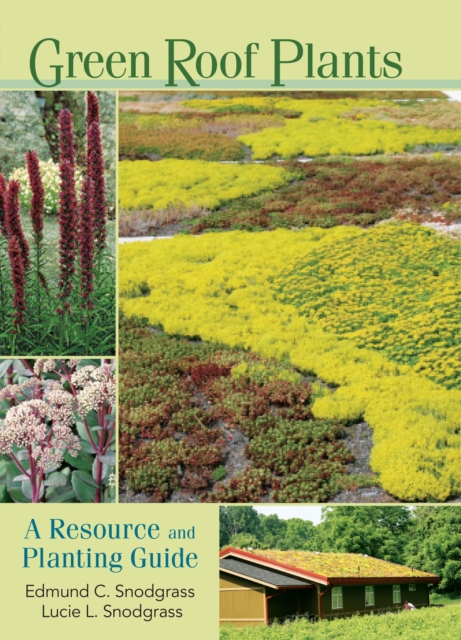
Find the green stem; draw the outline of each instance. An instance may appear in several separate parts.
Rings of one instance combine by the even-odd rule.
[[[38,335],[38,339],[40,339],[41,325],[42,321],[41,296],[41,283],[40,279],[41,259],[42,249],[40,239],[36,234],[35,240],[36,250],[36,281],[37,303],[37,313],[38,327],[37,331]]]
[[[96,459],[96,476],[95,480],[98,486],[96,490],[95,497],[95,503],[101,503],[103,494],[102,485],[102,471],[103,463],[99,460],[99,456]]]
[[[3,257],[4,256],[0,256],[0,307],[1,325],[1,329],[6,335],[7,325],[7,312],[5,302],[4,280]]]
[[[11,350],[11,341],[8,340],[7,336],[11,335],[11,312],[12,302],[8,295],[10,293],[12,296],[11,287],[7,285],[10,281],[8,249],[7,246],[7,239],[0,234],[0,310],[2,329],[5,336],[2,342],[2,349],[4,349],[4,354]]]
[[[85,354],[89,354],[90,353],[89,344],[89,330],[88,332],[90,318],[89,317],[89,312],[88,305],[85,310],[85,315],[84,319],[85,325]]]

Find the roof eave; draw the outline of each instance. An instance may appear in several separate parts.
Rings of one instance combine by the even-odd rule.
[[[340,577],[330,577],[327,582],[334,585],[353,584],[364,584],[368,585],[373,584],[412,584],[417,583],[440,584],[441,578],[437,576],[419,577],[398,577],[400,576],[382,577],[369,576],[367,577],[352,577],[348,578]]]
[[[319,574],[296,568],[290,565],[273,560],[268,560],[268,559],[258,555],[238,549],[229,547],[220,551],[220,557],[225,557],[228,555],[234,555],[248,559],[258,564],[269,567],[275,567],[293,575],[304,578],[308,578],[312,581],[325,585],[329,584],[327,577]]]
[[[248,581],[263,585],[276,590],[299,589],[304,589],[313,587],[314,586],[309,584],[303,585],[286,585],[278,586],[254,577],[228,569],[229,568],[220,567],[220,572],[222,572],[239,577]]]

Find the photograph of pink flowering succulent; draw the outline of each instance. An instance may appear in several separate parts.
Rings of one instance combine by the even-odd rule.
[[[0,92],[0,356],[25,355],[114,355],[115,346],[115,94],[107,92],[6,92]]]
[[[0,363],[0,502],[41,503],[83,502],[92,503],[115,502],[115,412],[116,395],[115,362],[110,359],[95,360],[63,359],[22,359],[18,360],[5,360]]]

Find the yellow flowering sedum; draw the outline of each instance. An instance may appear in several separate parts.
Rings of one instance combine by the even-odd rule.
[[[326,330],[352,339],[357,346],[383,350],[392,361],[409,365],[447,387],[461,387],[461,353],[459,336],[461,289],[457,275],[461,261],[461,244],[418,226],[383,224],[370,232],[339,241],[333,246],[312,251],[305,259],[301,258],[292,269],[287,269],[276,281],[281,301],[295,305],[303,315]]]
[[[169,334],[200,335],[202,339],[243,346],[267,357],[287,358],[302,371],[313,372],[326,381],[340,386],[335,393],[318,394],[313,410],[316,416],[351,420],[364,416],[374,430],[373,470],[381,474],[381,483],[386,490],[404,500],[445,499],[461,490],[461,444],[459,434],[461,406],[461,391],[447,389],[424,376],[412,366],[391,361],[382,346],[359,348],[353,336],[339,336],[321,326],[320,319],[303,316],[298,307],[280,299],[279,285],[297,265],[313,256],[334,256],[341,243],[361,242],[368,235],[371,242],[379,243],[384,234],[412,233],[415,253],[433,245],[435,233],[410,225],[390,225],[365,231],[358,228],[338,227],[330,230],[308,229],[298,232],[283,230],[258,234],[236,232],[195,237],[177,237],[167,242],[131,243],[120,247],[120,277],[121,307],[126,314],[148,318],[152,324],[161,324]],[[457,283],[458,271],[453,267],[445,274],[443,282]],[[451,240],[443,237],[437,251],[450,246]],[[412,259],[400,248],[402,263]],[[433,321],[437,321],[438,305],[434,304]]]
[[[188,107],[215,111],[221,109],[236,107],[295,111],[301,114],[300,118],[288,120],[283,128],[267,128],[262,131],[241,136],[237,138],[252,149],[254,159],[267,159],[274,155],[279,155],[286,158],[302,154],[310,156],[339,155],[365,155],[402,153],[417,145],[453,144],[458,146],[461,142],[461,130],[435,130],[424,126],[414,125],[406,125],[402,126],[389,122],[373,120],[373,108],[377,111],[384,105],[382,101],[373,99],[315,100],[297,100],[286,98],[248,97],[239,97],[234,99],[208,100],[195,99],[184,103]],[[361,112],[355,120],[341,118],[352,109],[367,109],[367,115]],[[391,103],[394,109],[406,109],[395,103]]]
[[[263,384],[275,380],[283,380],[288,382],[297,383],[302,382],[302,375],[288,368],[274,364],[261,364],[249,363],[242,361],[241,363],[232,367],[231,372],[231,376],[236,379],[238,379],[242,377],[256,382],[259,384]]]
[[[417,145],[460,144],[461,136],[459,131],[430,129],[422,126],[399,126],[392,123],[370,120],[354,121],[343,119],[312,121],[304,116],[298,120],[289,120],[284,128],[266,129],[260,132],[242,136],[238,139],[252,148],[254,159],[265,159],[277,154],[285,158],[303,154],[308,156],[396,154],[403,153]]]
[[[291,178],[290,173],[281,168],[258,165],[242,165],[211,163],[197,160],[166,160],[151,162],[147,160],[135,161],[123,161],[119,163],[119,196],[120,206],[125,209],[165,209],[171,206],[187,206],[196,205],[210,209],[215,208],[224,202],[244,196],[254,195],[266,190],[275,189],[289,182]]]
[[[251,550],[251,555],[266,559],[270,562],[276,562],[332,579],[333,578],[389,578],[399,577],[418,578],[437,577],[433,574],[362,554],[351,553],[319,552],[296,550],[285,551],[272,549],[256,550]]]

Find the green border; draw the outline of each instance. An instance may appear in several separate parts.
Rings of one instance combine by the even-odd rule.
[[[235,90],[279,89],[282,91],[288,89],[308,90],[317,89],[353,89],[357,90],[366,89],[403,89],[461,89],[461,79],[431,80],[379,80],[375,79],[363,80],[284,80],[283,86],[274,88],[272,79],[242,81],[238,80],[203,80],[198,87],[191,86],[186,80],[177,80],[175,87],[167,87],[167,80],[94,80],[63,80],[59,85],[52,87],[44,87],[30,79],[18,80],[0,80],[0,89],[21,89],[28,90],[49,88],[54,90],[63,89],[116,90],[120,89],[141,90],[157,90],[161,89],[173,91],[187,89],[193,91],[197,90],[220,89],[228,91]]]

